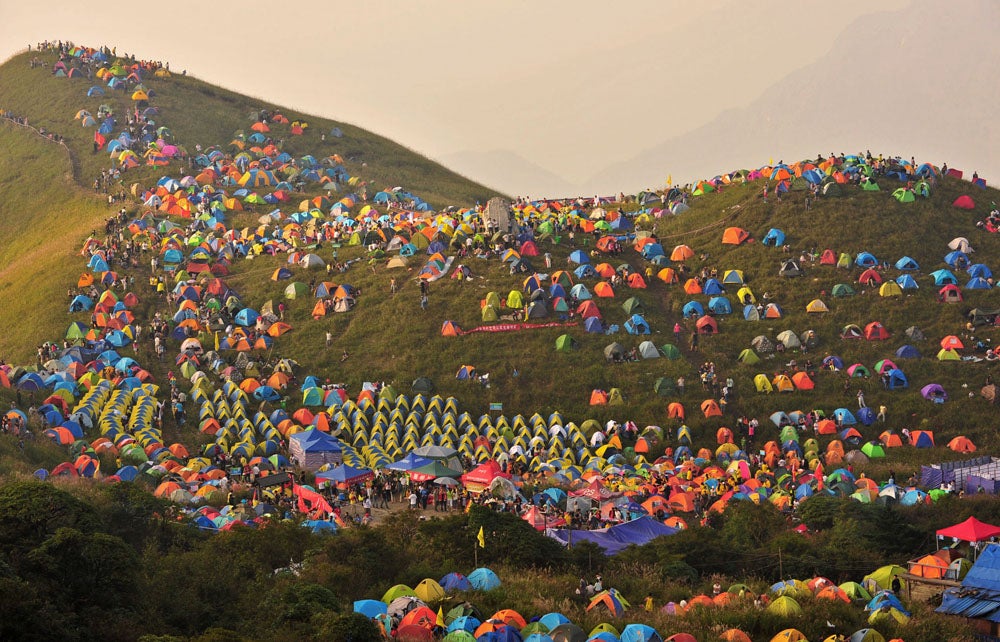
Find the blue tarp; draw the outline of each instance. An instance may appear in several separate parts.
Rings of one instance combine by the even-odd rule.
[[[1000,545],[993,544],[986,547],[963,580],[961,587],[951,588],[944,593],[942,604],[936,612],[987,620],[993,622],[1000,622]]]
[[[635,520],[616,525],[606,529],[595,530],[551,529],[549,535],[566,546],[571,542],[590,541],[602,548],[606,555],[615,555],[631,544],[642,545],[660,536],[673,535],[678,530],[667,526],[650,517],[642,517]]]

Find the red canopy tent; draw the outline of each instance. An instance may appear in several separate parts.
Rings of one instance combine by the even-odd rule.
[[[958,524],[935,531],[939,538],[951,538],[967,542],[983,542],[993,537],[1000,536],[1000,526],[996,526],[988,524],[977,519],[973,516]]]

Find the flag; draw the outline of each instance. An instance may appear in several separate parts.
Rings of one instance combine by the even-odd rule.
[[[668,186],[672,186],[672,174],[668,174],[667,181]]]
[[[483,527],[481,526],[478,532],[477,536],[477,540],[480,548],[485,548],[485,539]]]
[[[439,609],[437,613],[436,621],[436,625],[443,628],[447,626],[443,612],[443,608],[439,606]]]

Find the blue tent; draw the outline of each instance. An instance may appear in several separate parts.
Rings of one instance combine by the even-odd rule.
[[[874,255],[869,252],[860,252],[855,259],[855,264],[860,267],[874,267],[879,264],[878,260]]]
[[[663,642],[662,636],[652,627],[645,624],[631,623],[624,628],[619,638],[620,642]]]
[[[595,278],[598,276],[596,271],[591,265],[587,264],[582,264],[575,269],[573,273],[578,279],[587,278]]]
[[[971,278],[979,277],[984,279],[988,279],[992,277],[992,271],[985,265],[980,263],[972,265],[968,268],[968,273]]]
[[[439,583],[446,591],[465,591],[473,589],[471,582],[462,573],[453,572],[443,576]]]
[[[344,464],[316,474],[316,480],[327,480],[339,484],[348,484],[354,481],[372,474],[372,470],[365,468],[357,468]]]
[[[716,295],[724,293],[724,289],[721,283],[717,279],[711,278],[706,280],[702,286],[702,292],[707,295]]]
[[[868,426],[875,422],[876,418],[876,412],[869,407],[859,408],[856,414],[856,417],[863,425]]]
[[[833,416],[834,420],[839,422],[842,425],[852,425],[857,423],[857,419],[851,412],[851,411],[845,408],[839,408],[833,411]]]
[[[919,287],[915,279],[911,275],[907,274],[904,274],[896,278],[896,283],[904,290],[909,290],[918,289]]]
[[[905,374],[901,370],[893,368],[887,374],[887,388],[890,390],[895,390],[909,387],[908,386],[908,380]],[[898,353],[904,348],[902,348],[897,352],[897,356],[903,356]],[[903,346],[906,347],[913,347],[911,346]]]
[[[992,286],[990,284],[985,278],[979,277],[974,277],[965,285],[965,289],[970,290],[986,290],[991,289]]]
[[[403,471],[409,471],[433,463],[433,460],[415,454],[411,452],[401,459],[385,467],[392,470]]]
[[[957,279],[952,272],[946,269],[940,269],[931,273],[931,276],[934,280],[935,285],[957,284]]]
[[[664,248],[658,243],[650,243],[643,247],[642,252],[643,257],[648,260],[651,260],[656,257],[661,256],[665,256]]]
[[[895,351],[895,356],[901,358],[919,358],[920,356],[919,352],[913,345],[905,344]]]
[[[690,301],[683,306],[682,311],[682,315],[685,317],[699,317],[704,316],[704,308],[700,302],[696,301]]]
[[[307,520],[302,522],[302,526],[311,529],[312,532],[318,534],[329,534],[337,532],[337,527],[335,523],[325,520]]]
[[[488,568],[482,567],[474,570],[468,576],[468,580],[476,590],[489,591],[501,586],[501,581],[494,571]]]
[[[94,304],[91,298],[84,295],[77,295],[72,300],[69,307],[69,312],[78,312],[91,310]]]
[[[728,299],[724,295],[710,298],[708,305],[709,309],[714,313],[718,315],[731,314],[732,312],[732,307]]]
[[[969,259],[967,254],[959,250],[955,250],[948,253],[944,258],[945,263],[953,267],[969,266]]]
[[[604,333],[605,329],[602,322],[600,318],[594,317],[589,317],[584,322],[584,328],[587,332],[592,333]]]
[[[239,325],[245,327],[253,326],[259,317],[259,313],[252,309],[248,308],[244,308],[235,314],[235,322]]]
[[[383,615],[387,613],[387,604],[381,601],[368,599],[354,601],[353,606],[353,612],[360,613],[370,619],[379,615]]]
[[[771,228],[762,240],[762,244],[777,247],[783,245],[785,241],[786,236],[784,232],[777,228]]]
[[[649,325],[642,316],[638,314],[634,314],[624,325],[627,332],[634,335],[646,334],[650,334],[651,332]]]
[[[915,260],[908,256],[904,256],[895,263],[895,268],[899,270],[910,271],[914,271],[919,270],[919,265]]]

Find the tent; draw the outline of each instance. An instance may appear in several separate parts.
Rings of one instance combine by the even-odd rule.
[[[955,199],[952,204],[954,207],[962,209],[971,210],[975,208],[975,203],[971,197],[967,195],[962,195]]]
[[[1000,537],[1000,526],[996,526],[983,522],[972,516],[960,523],[935,531],[939,539],[951,538],[967,542],[983,542],[993,537]]]
[[[289,452],[290,458],[294,458],[299,466],[308,470],[315,471],[325,464],[341,465],[343,461],[342,449],[339,440],[315,428],[294,434],[289,437]]]
[[[562,334],[556,340],[555,347],[557,351],[564,352],[570,352],[575,346],[575,341],[569,334]]]

